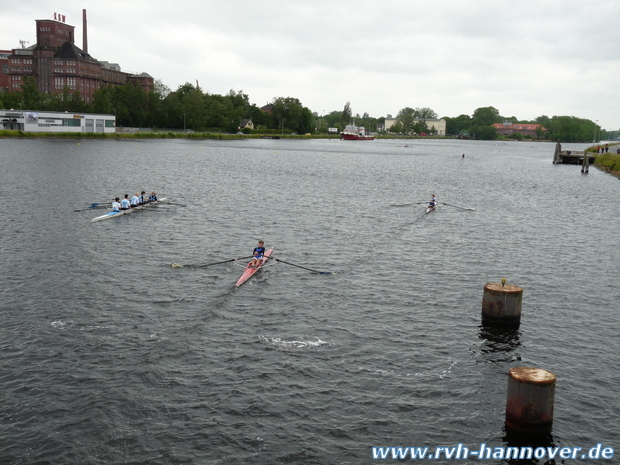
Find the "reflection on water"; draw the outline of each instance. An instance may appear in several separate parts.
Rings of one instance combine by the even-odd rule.
[[[504,447],[509,448],[519,448],[519,454],[524,458],[513,458],[500,462],[512,465],[552,465],[565,462],[561,459],[557,458],[557,455],[553,449],[557,447],[552,433],[544,433],[528,434],[517,432],[505,427],[503,439]],[[535,458],[535,450],[539,448],[545,449],[545,458],[540,460]],[[511,458],[514,454],[515,450],[510,450]],[[548,458],[549,455],[556,455],[554,458]],[[540,450],[536,453],[543,453]]]
[[[514,327],[499,327],[484,325],[479,325],[479,339],[482,341],[479,347],[479,362],[508,362],[521,361],[521,356],[518,351],[521,344],[521,329]]]

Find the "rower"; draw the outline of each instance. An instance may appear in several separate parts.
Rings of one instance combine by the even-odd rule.
[[[258,241],[258,245],[253,251],[253,255],[254,257],[248,266],[248,268],[253,268],[258,266],[263,258],[265,252],[264,241],[260,240]]]
[[[119,201],[120,200],[119,197],[116,197],[112,203],[112,211],[115,212],[119,212],[121,208],[121,205]]]
[[[127,210],[131,208],[131,206],[130,202],[128,198],[128,194],[125,194],[124,198],[122,199],[120,203],[121,205],[121,210]]]
[[[437,199],[436,198],[435,194],[432,194],[429,204],[430,207],[435,207],[438,203]]]
[[[131,203],[131,207],[135,207],[139,206],[139,194],[137,193],[135,193],[130,202]]]
[[[143,190],[139,196],[139,202],[141,205],[146,203],[145,200],[145,191]]]

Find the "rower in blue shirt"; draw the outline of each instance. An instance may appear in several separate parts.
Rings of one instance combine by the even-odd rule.
[[[126,210],[131,208],[131,206],[130,202],[128,198],[128,194],[125,194],[124,198],[122,199],[120,203],[121,205],[121,210]]]
[[[139,206],[139,194],[137,193],[135,193],[133,197],[131,199],[130,204],[131,202],[131,207],[135,207]]]
[[[145,199],[145,191],[143,190],[139,196],[139,204],[141,205],[145,204],[146,200]]]
[[[112,210],[113,212],[117,212],[120,211],[121,207],[121,205],[119,201],[120,200],[119,197],[116,197],[114,201],[112,203]]]
[[[264,241],[260,240],[258,241],[258,245],[253,251],[253,255],[254,257],[248,266],[249,268],[253,268],[259,265],[261,262],[263,258],[265,252]]]

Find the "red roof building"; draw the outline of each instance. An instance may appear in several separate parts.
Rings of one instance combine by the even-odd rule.
[[[542,125],[538,124],[525,124],[519,123],[505,122],[503,123],[496,123],[492,125],[497,131],[501,135],[511,135],[517,133],[524,135],[528,135],[534,137],[538,137],[537,130],[542,131],[547,131]]]

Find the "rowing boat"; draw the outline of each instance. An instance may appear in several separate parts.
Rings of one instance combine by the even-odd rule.
[[[134,212],[135,211],[167,201],[167,198],[163,198],[156,201],[150,202],[139,206],[124,210],[116,211],[111,211],[101,216],[92,219],[91,222],[96,222],[113,218]]]
[[[251,277],[260,269],[270,256],[273,251],[273,247],[265,252],[263,257],[259,263],[256,267],[250,268],[251,262],[247,265],[243,273],[237,282],[235,287],[238,287],[248,280]]]
[[[427,214],[435,210],[435,209],[437,205],[437,204],[432,205],[434,206],[428,206],[425,213]]]

